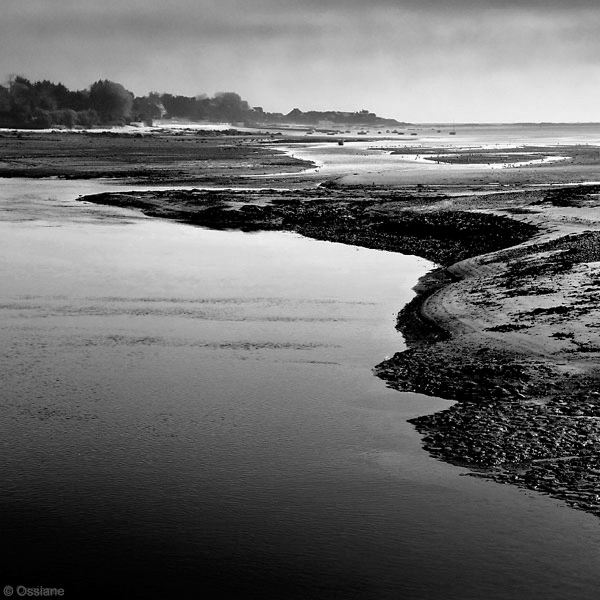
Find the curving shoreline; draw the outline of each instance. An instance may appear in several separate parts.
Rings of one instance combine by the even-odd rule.
[[[411,421],[424,436],[424,447],[434,456],[475,470],[481,476],[543,492],[566,502],[569,506],[600,515],[600,370],[597,361],[600,351],[600,234],[598,223],[588,222],[568,233],[578,221],[572,211],[565,211],[563,227],[549,226],[537,215],[542,231],[533,240],[503,251],[458,262],[447,270],[457,279],[421,293],[411,311],[403,310],[399,316],[399,329],[414,329],[413,313],[444,332],[432,340],[431,335],[409,337],[410,349],[376,366],[376,373],[397,390],[419,392],[458,401],[451,409]],[[590,189],[583,197],[593,196],[596,190]]]
[[[569,154],[568,161],[492,171],[472,164],[407,170],[391,163],[382,171],[376,159],[365,169],[329,177],[320,172],[302,175],[309,163],[282,153],[293,141],[257,135],[219,135],[205,132],[162,134],[147,136],[29,133],[0,135],[0,169],[3,176],[85,178],[105,177],[130,183],[256,187],[255,191],[226,189],[101,194],[80,200],[139,209],[148,215],[214,228],[294,231],[309,237],[422,256],[441,266],[418,283],[416,298],[401,310],[397,324],[410,348],[375,367],[376,373],[392,387],[457,400],[452,409],[413,421],[424,436],[424,445],[435,457],[471,468],[475,474],[551,494],[577,508],[600,515],[600,250],[600,185],[576,185],[598,179],[600,146],[560,145],[560,151]],[[457,151],[454,162],[490,160],[489,153]],[[555,152],[555,146],[510,149],[510,159],[525,151]],[[353,153],[351,165],[363,165],[362,154]],[[295,177],[281,177],[281,171],[298,170]],[[426,147],[411,150],[422,154]]]
[[[443,265],[419,282],[416,298],[399,312],[398,325],[410,348],[375,366],[375,373],[394,388],[458,401],[450,409],[412,421],[424,436],[424,447],[437,458],[473,469],[473,474],[547,493],[574,507],[600,515],[600,435],[600,369],[595,365],[600,349],[597,325],[600,320],[600,223],[594,217],[598,191],[590,186],[481,197],[446,197],[371,191],[323,189],[283,192],[268,190],[250,192],[194,190],[95,195],[81,200],[139,209],[147,215],[176,219],[201,226],[249,230],[289,230],[320,239],[420,255]],[[556,207],[570,197],[578,206]]]

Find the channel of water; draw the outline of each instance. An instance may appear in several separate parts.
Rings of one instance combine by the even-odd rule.
[[[568,509],[549,498],[465,476],[467,472],[429,458],[407,418],[448,407],[444,400],[391,391],[371,373],[372,366],[405,345],[394,329],[395,313],[413,296],[412,285],[433,265],[419,258],[307,239],[293,234],[214,231],[144,217],[139,213],[77,202],[78,195],[120,187],[100,182],[13,179],[0,181],[0,326],[2,481],[0,524],[8,558],[4,584],[58,586],[74,593],[92,589],[108,590],[114,577],[123,576],[127,597],[146,596],[151,590],[235,593],[244,598],[388,598],[533,599],[596,598],[600,583],[600,533],[597,518]]]

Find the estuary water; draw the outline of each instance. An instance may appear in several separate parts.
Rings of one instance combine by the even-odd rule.
[[[508,167],[523,166],[527,161],[503,164],[495,163],[452,164],[427,160],[425,155],[414,155],[415,150],[422,148],[424,153],[433,148],[442,154],[460,149],[474,150],[493,149],[501,152],[508,148],[523,148],[524,153],[534,151],[541,146],[553,147],[559,152],[563,146],[564,152],[543,162],[560,162],[570,155],[569,145],[600,145],[600,123],[581,124],[458,124],[452,129],[447,124],[431,126],[423,125],[410,127],[397,136],[390,132],[371,130],[368,139],[356,141],[356,132],[346,135],[338,135],[329,142],[314,143],[309,140],[304,144],[296,143],[285,150],[294,157],[314,162],[316,166],[306,169],[304,176],[333,177],[348,183],[378,182],[382,184],[396,184],[440,183],[436,176],[448,177],[476,172],[491,173]],[[345,137],[349,137],[341,147],[337,142]],[[403,154],[404,149],[410,149],[411,154]],[[287,173],[291,178],[297,174]]]
[[[466,471],[431,459],[420,447],[420,438],[406,419],[450,406],[447,401],[391,391],[370,372],[374,364],[405,346],[394,329],[395,313],[412,297],[411,286],[433,265],[419,258],[306,239],[292,234],[215,231],[146,218],[135,212],[76,202],[78,195],[117,187],[103,182],[0,180],[0,271],[1,461],[0,526],[3,548],[2,585],[63,587],[67,597],[166,597],[315,599],[593,599],[600,588],[600,530],[598,520],[545,497],[465,476]]]

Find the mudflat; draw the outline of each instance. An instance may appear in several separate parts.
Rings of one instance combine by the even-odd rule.
[[[315,238],[418,255],[441,265],[420,282],[415,299],[398,314],[398,325],[410,347],[375,367],[375,372],[393,388],[457,400],[449,410],[414,420],[428,451],[446,461],[470,467],[473,474],[551,494],[574,507],[600,515],[600,185],[594,185],[600,165],[600,148],[592,146],[517,148],[500,153],[447,151],[447,159],[437,161],[439,148],[419,149],[429,166],[409,171],[389,168],[390,155],[386,155],[386,169],[352,173],[308,170],[306,162],[281,153],[273,137],[188,136],[187,142],[163,133],[156,141],[134,138],[125,140],[119,152],[119,138],[80,134],[73,146],[51,143],[43,150],[44,134],[34,134],[31,146],[6,134],[0,142],[0,175],[40,176],[40,169],[52,169],[53,176],[112,176],[142,181],[232,185],[228,190],[200,189],[98,194],[81,200],[140,209],[146,214],[209,227],[251,230],[290,230]],[[286,148],[306,148],[308,142],[286,139]],[[235,190],[240,181],[261,189]],[[277,173],[298,171],[292,178]],[[544,160],[560,153],[560,161]]]
[[[266,146],[276,137],[262,132],[245,133],[232,129],[225,131],[182,130],[178,132],[166,131],[120,133],[108,131],[74,131],[68,132],[0,131],[0,177],[56,177],[66,179],[84,179],[99,178],[124,179],[133,182],[176,184],[215,184],[221,180],[228,181],[234,177],[303,169],[309,164]]]

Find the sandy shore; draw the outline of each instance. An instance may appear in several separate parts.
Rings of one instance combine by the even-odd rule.
[[[457,280],[440,286],[425,285],[417,302],[399,316],[399,327],[412,331],[412,348],[377,366],[377,373],[394,387],[456,400],[460,403],[445,412],[415,420],[415,425],[425,436],[425,446],[431,453],[448,461],[477,468],[483,475],[551,494],[574,506],[600,515],[600,301],[600,205],[597,187],[517,194],[511,197],[459,199],[459,205],[471,204],[472,209],[506,213],[539,227],[537,236],[512,248],[459,261],[447,269],[448,276]],[[417,336],[414,331],[414,313],[442,330],[436,341]]]

